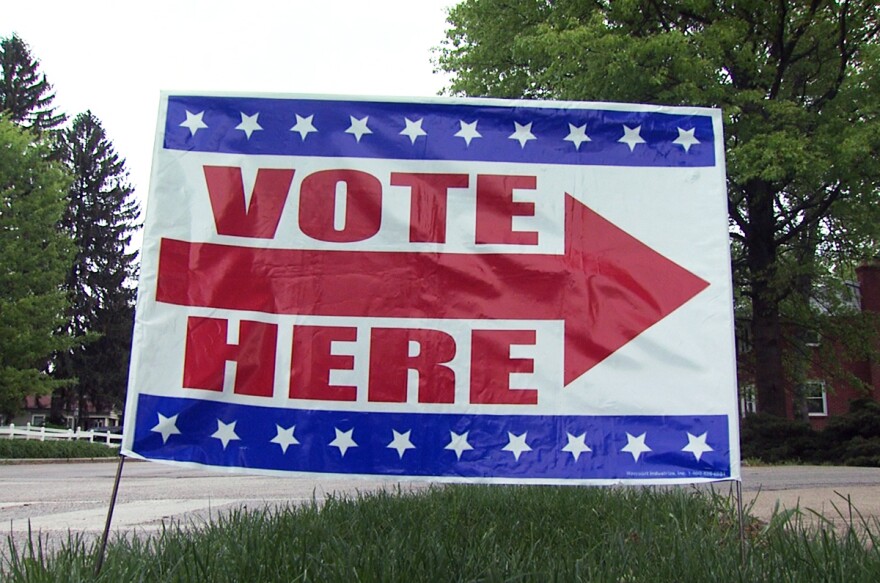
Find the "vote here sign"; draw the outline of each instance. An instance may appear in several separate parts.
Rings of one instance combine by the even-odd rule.
[[[129,392],[125,415],[124,455],[168,462],[260,472],[297,472],[525,483],[673,483],[740,478],[730,273],[721,116],[719,110],[612,104],[450,99],[380,99],[278,95],[204,95],[163,93],[146,217]]]

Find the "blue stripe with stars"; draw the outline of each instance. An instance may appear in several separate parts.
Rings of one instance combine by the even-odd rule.
[[[163,145],[165,149],[248,155],[273,155],[412,160],[448,160],[523,163],[651,167],[709,167],[716,166],[713,123],[711,116],[647,111],[626,111],[594,108],[506,105],[431,102],[425,103],[290,98],[169,95]]]
[[[446,478],[482,478],[546,480],[652,480],[692,478],[729,479],[731,475],[727,417],[723,415],[615,416],[557,416],[389,413],[288,409],[242,405],[196,399],[164,397],[142,394],[138,398],[132,451],[148,459],[179,461],[234,468],[380,476],[410,476]]]

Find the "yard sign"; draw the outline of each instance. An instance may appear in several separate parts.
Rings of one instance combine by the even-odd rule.
[[[721,116],[719,110],[588,103],[447,99],[381,99],[275,95],[172,94],[162,95],[145,229],[123,454],[174,463],[270,473],[287,472],[523,483],[677,483],[740,478],[729,255]]]

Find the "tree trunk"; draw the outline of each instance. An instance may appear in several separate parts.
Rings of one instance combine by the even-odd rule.
[[[771,185],[766,181],[754,179],[748,182],[745,189],[748,202],[749,220],[749,229],[746,233],[747,258],[751,281],[752,319],[751,323],[753,347],[755,358],[755,385],[758,411],[781,417],[787,416],[785,392],[780,321],[780,296],[775,270],[777,255],[775,232],[774,195]]]
[[[69,408],[70,404],[70,387],[64,386],[53,391],[50,401],[50,410],[49,421],[55,424],[67,424],[67,419],[65,413]],[[65,348],[60,354],[56,362],[58,367],[55,372],[56,378],[63,379],[70,379],[72,376],[69,349]]]
[[[795,302],[803,311],[793,327],[794,332],[790,341],[793,346],[790,358],[791,366],[789,374],[792,390],[792,415],[796,419],[809,423],[809,412],[807,404],[806,383],[809,377],[813,361],[809,338],[815,337],[814,322],[810,317],[811,309],[810,303],[813,293],[814,280],[816,271],[816,259],[819,235],[819,223],[813,223],[805,228],[798,237],[794,248],[800,272],[796,274],[792,291]]]
[[[755,383],[758,411],[781,417],[787,416],[781,343],[781,332],[779,322],[779,310],[778,301],[774,301],[764,292],[753,297],[753,309],[752,328],[755,356]]]
[[[50,398],[50,409],[49,416],[47,420],[50,423],[59,425],[66,424],[66,420],[64,414],[66,399],[66,388],[61,388],[53,391]]]

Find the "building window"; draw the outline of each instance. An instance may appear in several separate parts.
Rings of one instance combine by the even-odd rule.
[[[735,332],[736,348],[737,354],[746,354],[752,350],[753,341],[752,340],[751,328],[746,324],[738,321],[735,326]]]
[[[808,415],[811,416],[828,416],[826,385],[824,381],[806,381],[802,387]]]
[[[740,409],[741,417],[756,413],[757,409],[756,404],[756,394],[754,385],[748,384],[749,385],[744,385],[739,388],[740,398]]]
[[[45,425],[46,416],[44,415],[32,415],[31,421],[31,425],[34,426],[41,426]]]

